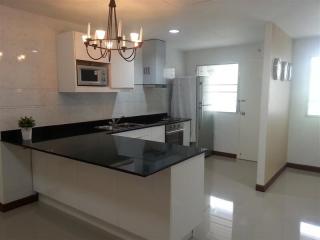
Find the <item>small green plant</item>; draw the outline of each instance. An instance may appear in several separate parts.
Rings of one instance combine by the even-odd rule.
[[[31,117],[24,116],[26,117],[21,117],[18,122],[19,127],[22,128],[31,128],[35,126],[35,120],[30,116]]]

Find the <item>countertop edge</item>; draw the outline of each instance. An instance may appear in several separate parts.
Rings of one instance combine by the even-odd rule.
[[[104,168],[113,170],[119,172],[121,172],[132,175],[145,178],[153,175],[159,172],[172,167],[187,160],[196,156],[198,156],[205,153],[204,149],[195,154],[192,154],[186,158],[182,158],[178,161],[163,168],[153,172],[152,173],[143,175],[144,174],[138,174],[128,171],[121,169],[115,168],[108,166],[101,165],[96,163],[96,164],[86,161],[82,159],[75,158],[65,155],[53,152],[47,151],[23,144],[24,143],[21,144],[5,141],[5,143],[10,144],[24,148],[30,149],[36,151],[42,152],[44,153],[53,155],[69,159],[83,163],[92,165]],[[139,140],[142,141],[146,141],[148,140]],[[128,138],[126,137],[120,137],[123,138]],[[153,141],[148,141],[150,142],[152,142]]]

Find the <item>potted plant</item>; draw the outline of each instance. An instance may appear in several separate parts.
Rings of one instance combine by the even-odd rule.
[[[22,136],[23,140],[31,140],[32,138],[32,129],[35,125],[35,120],[31,117],[30,117],[24,116],[26,117],[21,117],[18,122],[20,129],[21,127]]]

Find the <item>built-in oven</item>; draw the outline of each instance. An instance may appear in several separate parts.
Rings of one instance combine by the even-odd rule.
[[[80,86],[99,86],[104,87],[108,85],[108,64],[106,63],[102,63],[87,61],[77,60],[77,85]]]
[[[169,124],[165,126],[165,133],[166,143],[170,143],[174,144],[183,145],[184,131],[184,127],[183,123],[176,123],[174,124]]]

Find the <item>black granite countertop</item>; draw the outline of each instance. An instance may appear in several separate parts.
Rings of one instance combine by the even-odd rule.
[[[101,132],[105,132],[109,134],[113,134],[133,130],[165,125],[182,122],[189,121],[192,119],[184,118],[170,118],[166,113],[156,114],[128,117],[120,119],[120,123],[123,122],[137,123],[141,125],[137,126],[119,129],[109,131],[96,128],[99,126],[103,126],[108,125],[111,119],[100,120],[94,121],[74,123],[58,125],[46,126],[39,127],[33,128],[33,141],[36,142],[54,139],[69,137],[79,135]],[[20,128],[16,130],[12,130],[6,131],[1,132],[1,139],[5,141],[9,139],[13,140],[21,138],[21,133]]]
[[[110,119],[96,121],[39,127],[33,129],[33,141],[22,141],[20,130],[1,131],[1,141],[55,155],[124,172],[144,177],[146,177],[200,154],[205,151],[194,147],[188,147],[164,143],[155,142],[110,135],[115,133],[176,123],[190,121],[190,119],[183,118],[169,118],[166,113],[158,114],[138,116],[120,119],[124,122],[138,123],[142,125],[109,131],[98,129],[95,127],[100,126],[107,125]]]
[[[36,142],[26,141],[22,141],[21,138],[2,139],[2,141],[16,145],[47,153],[56,155],[86,163],[92,164],[143,177],[146,177],[184,161],[195,156],[202,154],[204,150],[197,148],[157,142],[148,141],[124,137],[115,136],[102,132],[88,134]]]

